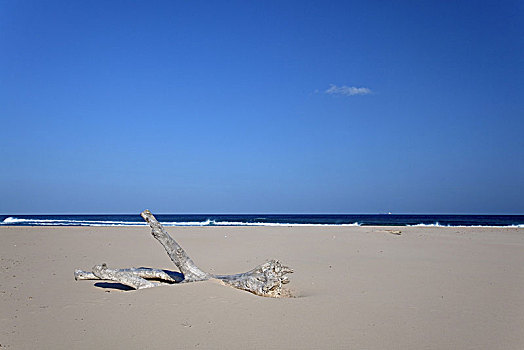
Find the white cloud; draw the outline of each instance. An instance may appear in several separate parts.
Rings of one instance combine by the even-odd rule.
[[[372,93],[371,89],[364,87],[352,87],[354,86],[349,87],[344,85],[339,87],[335,85],[331,84],[329,88],[328,89],[324,91],[324,93],[334,95],[343,95],[347,96],[362,95],[367,95]]]

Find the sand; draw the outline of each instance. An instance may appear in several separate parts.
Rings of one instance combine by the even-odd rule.
[[[246,271],[269,258],[277,258],[295,269],[289,285],[297,297],[285,299],[263,298],[210,281],[160,287],[136,291],[123,291],[116,284],[93,281],[74,281],[74,268],[90,269],[95,264],[107,262],[110,267],[144,266],[173,269],[173,265],[158,242],[153,239],[145,227],[0,227],[0,343],[2,349],[103,349],[114,348],[137,349],[485,349],[524,349],[524,229],[512,228],[328,227],[169,227],[169,231],[203,269],[215,273],[234,273]],[[401,236],[385,230],[402,230]]]

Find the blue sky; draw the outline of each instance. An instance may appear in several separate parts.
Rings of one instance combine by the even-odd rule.
[[[147,208],[159,213],[486,213],[524,213],[524,4],[520,1],[316,1],[240,1],[218,2],[188,1],[0,1],[0,213],[136,213]]]

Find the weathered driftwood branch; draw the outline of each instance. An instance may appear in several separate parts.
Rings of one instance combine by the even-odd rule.
[[[271,260],[256,267],[248,272],[232,275],[214,275],[203,271],[194,263],[182,248],[166,231],[149,210],[145,210],[141,215],[151,227],[153,237],[160,242],[173,262],[179,268],[181,275],[171,271],[148,268],[109,269],[106,264],[94,266],[91,272],[75,269],[75,280],[98,279],[115,281],[135,289],[141,289],[159,286],[166,283],[147,281],[151,279],[169,283],[184,283],[212,279],[216,279],[227,285],[262,296],[271,297],[278,297],[289,294],[285,293],[282,286],[290,281],[285,274],[294,272],[288,267],[283,265],[277,260]]]
[[[226,284],[239,289],[246,290],[261,296],[266,296],[277,297],[282,295],[282,285],[289,283],[289,280],[285,274],[294,272],[288,267],[284,266],[277,260],[272,260],[258,266],[252,270],[245,273],[230,275],[216,275],[212,276]]]
[[[184,275],[184,282],[200,281],[209,279],[212,276],[198,268],[182,248],[165,230],[161,224],[160,224],[149,210],[145,210],[140,214],[150,226],[152,231],[151,232],[154,238],[158,240],[162,245],[175,265],[179,268],[180,272]]]
[[[151,279],[163,281],[169,283],[175,283],[183,281],[183,275],[179,273],[171,271],[151,268],[139,267],[141,268],[134,268],[120,269],[117,271],[131,273],[139,277],[146,279]],[[95,280],[100,278],[96,276],[93,272],[76,269],[74,273],[75,277],[75,280]]]
[[[131,272],[115,269],[109,269],[105,263],[103,264],[94,266],[92,270],[93,274],[100,279],[104,280],[108,280],[117,281],[122,284],[129,286],[135,289],[151,288],[161,285],[157,282],[151,282]]]

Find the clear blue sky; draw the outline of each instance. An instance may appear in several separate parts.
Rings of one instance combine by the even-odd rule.
[[[524,3],[520,1],[160,1],[0,1],[0,213],[137,213],[146,208],[161,213],[500,213],[524,213]]]

